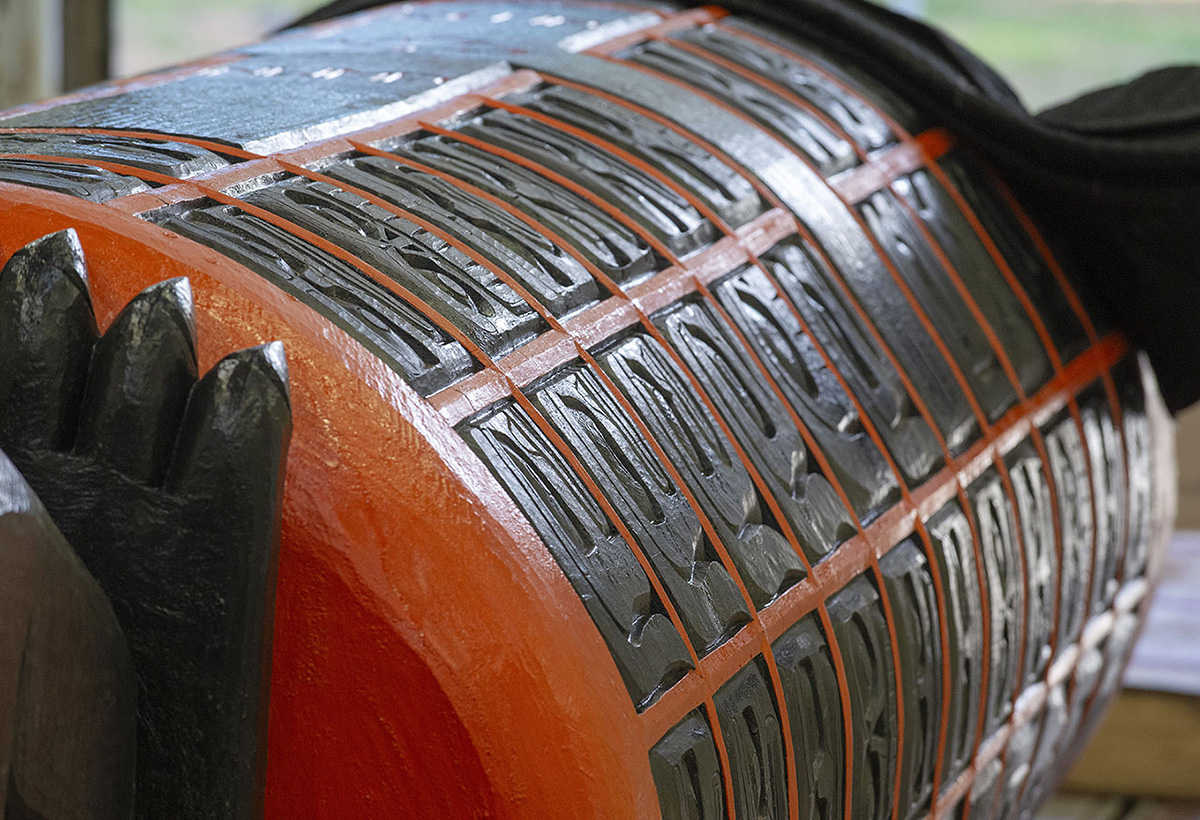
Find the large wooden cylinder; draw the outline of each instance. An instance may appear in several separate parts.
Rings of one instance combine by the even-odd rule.
[[[271,688],[266,799],[267,817],[820,818],[1019,817],[1044,796],[1114,688],[1141,618],[1172,513],[1171,433],[1150,368],[1059,264],[1002,184],[957,139],[874,81],[797,40],[709,7],[684,11],[637,3],[447,1],[389,6],[298,31],[205,62],[30,107],[0,118],[0,256],[62,227],[79,232],[102,326],[140,289],[173,275],[192,279],[204,369],[230,349],[281,339],[289,357],[295,425],[286,479]]]

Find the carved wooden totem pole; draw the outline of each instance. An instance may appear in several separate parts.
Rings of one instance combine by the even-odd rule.
[[[0,795],[5,817],[738,818],[883,820],[1026,817],[1050,789],[1114,688],[1142,616],[1172,512],[1171,427],[1149,367],[971,147],[860,70],[797,35],[719,10],[608,2],[450,0],[386,6],[299,29],[214,59],[0,115],[0,449],[0,629]]]

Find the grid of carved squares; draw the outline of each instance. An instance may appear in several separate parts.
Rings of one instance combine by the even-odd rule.
[[[522,387],[525,404],[509,399],[458,427],[533,523],[588,608],[638,709],[644,709],[863,527],[980,438],[982,428],[1048,381],[1054,369],[1033,325],[988,250],[937,176],[922,168],[853,205],[898,277],[861,283],[830,266],[822,250],[798,234],[575,361]],[[1118,583],[1141,573],[1149,518],[1146,429],[1136,375],[1127,375],[1123,431],[1118,431],[1099,388],[1080,395],[1081,425],[1066,414],[1038,432],[1048,457],[1026,439],[967,489],[968,510],[952,501],[909,537],[825,602],[834,635],[825,635],[815,613],[803,617],[771,645],[792,733],[785,739],[765,658],[758,658],[723,684],[713,699],[715,716],[700,706],[655,746],[650,757],[667,816],[724,817],[724,790],[709,720],[717,719],[732,775],[735,817],[787,816],[784,743],[792,744],[801,817],[843,817],[845,724],[853,728],[853,817],[884,818],[892,814],[898,700],[904,708],[900,816],[918,816],[929,808],[939,736],[942,666],[952,672],[941,790],[969,765],[982,737],[1002,726],[1022,690],[1043,678],[1053,655],[1077,640],[1088,617],[1110,606]],[[349,263],[245,209],[208,200],[163,209],[144,216],[237,259],[330,317],[431,396],[546,333],[549,325],[636,285],[762,215],[769,207],[747,174],[673,129],[597,95],[551,83],[462,117],[447,131],[401,134],[371,154],[332,157],[314,167],[333,182],[282,175],[240,195],[245,203],[331,241],[400,283],[465,337],[460,339]],[[900,140],[886,116],[808,63],[753,44],[731,27],[703,27],[633,47],[618,58],[688,84],[772,132],[826,176],[842,173]],[[1133,622],[1124,617],[1106,643],[1085,653],[1072,678],[1050,690],[1040,718],[1020,724],[1005,754],[981,769],[970,794],[971,815],[1018,807],[1030,760],[1053,760],[1084,719],[1092,691],[1116,684],[1100,678],[1101,654],[1121,655]],[[951,156],[940,166],[968,200],[1034,304],[1061,360],[1068,361],[1088,346],[1081,322],[1030,241],[966,156]],[[97,200],[145,189],[134,176],[12,160],[0,172]],[[200,149],[109,137],[102,147],[127,165],[183,177],[226,161]],[[947,277],[951,265],[1008,354],[1008,369]],[[915,300],[965,376],[968,398],[919,321]],[[60,137],[44,136],[39,149],[5,147],[14,154],[70,151]],[[528,220],[464,190],[464,184],[513,204]],[[897,679],[880,581],[890,605],[900,669]],[[364,190],[421,219],[421,224],[363,199]],[[933,572],[945,595],[946,624],[939,624]],[[829,644],[840,647],[846,674],[836,672]],[[918,409],[901,372],[926,406]],[[603,505],[582,475],[605,493]],[[985,646],[983,607],[992,627]]]

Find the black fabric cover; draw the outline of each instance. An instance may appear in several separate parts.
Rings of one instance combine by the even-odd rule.
[[[918,108],[959,134],[995,165],[1075,276],[1082,277],[1117,322],[1149,353],[1169,408],[1176,412],[1200,398],[1200,335],[1194,332],[1200,300],[1200,67],[1160,68],[1127,84],[1093,92],[1035,116],[1028,112],[1010,86],[993,70],[941,31],[862,0],[725,0],[724,7],[816,43],[880,79]],[[297,22],[310,23],[381,4],[371,0],[338,0]]]

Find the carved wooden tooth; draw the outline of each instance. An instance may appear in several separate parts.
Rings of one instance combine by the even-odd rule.
[[[16,251],[0,273],[0,447],[7,449],[29,447],[66,449],[74,438],[80,402],[86,382],[88,362],[98,334],[92,306],[82,249],[74,229],[68,229],[41,238]]]
[[[80,454],[108,464],[137,482],[158,484],[165,475],[178,427],[191,389],[197,378],[196,335],[191,289],[187,279],[177,278],[148,287],[125,307],[95,347],[75,449]]]
[[[288,372],[281,342],[272,343],[232,353],[217,363],[192,389],[167,480],[168,488],[177,492],[224,486],[223,495],[233,495],[240,491],[234,484],[254,494],[266,491],[257,484],[275,485],[273,476],[289,434],[291,422]],[[262,475],[245,465],[261,465]],[[257,451],[253,458],[246,455],[249,450]]]

